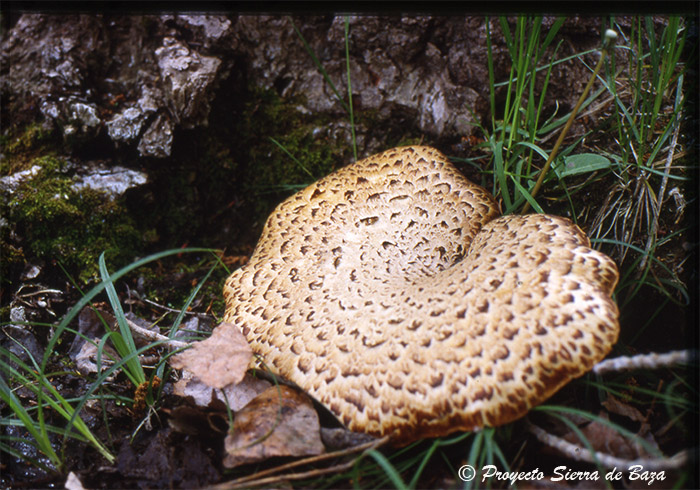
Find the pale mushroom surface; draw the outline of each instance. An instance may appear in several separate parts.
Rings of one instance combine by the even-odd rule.
[[[548,215],[502,216],[491,194],[466,179],[439,151],[426,147],[402,147],[384,152],[338,170],[287,199],[270,216],[250,261],[231,275],[224,288],[227,305],[224,321],[239,325],[252,347],[271,369],[299,385],[331,410],[351,430],[390,436],[396,444],[453,432],[503,424],[519,418],[572,379],[585,373],[608,353],[618,336],[618,309],[610,297],[619,277],[613,260],[591,248],[587,236],[567,219]]]

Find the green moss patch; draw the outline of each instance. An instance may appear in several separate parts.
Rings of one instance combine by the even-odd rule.
[[[13,127],[0,137],[0,142],[5,158],[0,161],[0,175],[7,175],[30,168],[32,164],[32,160],[38,156],[47,154],[60,145],[60,142],[54,132],[45,130],[39,123],[32,123],[22,127]]]
[[[39,259],[53,263],[60,262],[70,273],[84,282],[98,274],[98,257],[104,251],[109,251],[108,256],[113,267],[126,264],[140,251],[143,243],[143,233],[139,230],[120,199],[114,200],[100,192],[88,189],[73,190],[69,171],[64,160],[48,156],[32,160],[32,165],[38,165],[42,168],[34,177],[22,183],[13,193],[2,198],[2,214],[7,220],[2,229],[1,239],[3,255],[10,251],[17,261]],[[10,277],[5,269],[17,264],[3,262],[3,277]]]
[[[266,215],[279,200],[294,191],[326,175],[345,162],[349,162],[352,154],[350,146],[340,148],[335,138],[327,132],[329,120],[327,116],[311,115],[304,114],[298,110],[301,100],[284,100],[273,90],[252,88],[235,129],[240,160],[246,162],[244,181],[246,191],[258,197],[257,210],[261,215]]]

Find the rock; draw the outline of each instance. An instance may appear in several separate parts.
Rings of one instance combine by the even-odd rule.
[[[210,45],[214,42],[218,41],[230,33],[232,22],[226,16],[218,15],[178,15],[178,20],[183,22],[191,28],[196,28],[198,27],[202,29],[201,37]]]
[[[0,87],[16,124],[41,120],[48,129],[56,125],[71,142],[85,143],[99,136],[106,129],[107,136],[117,144],[136,144],[141,155],[163,158],[171,154],[173,130],[177,124],[188,129],[207,124],[217,80],[226,73],[219,58],[202,54],[187,44],[181,31],[190,28],[209,40],[205,46],[210,46],[229,31],[232,22],[221,16],[185,16],[177,21],[184,27],[172,28],[172,16],[113,17],[106,15],[58,15],[24,14],[8,33],[0,53],[3,69]]]
[[[207,124],[207,117],[210,109],[209,101],[213,96],[211,86],[221,62],[217,58],[199,55],[196,51],[189,49],[184,43],[172,38],[168,37],[163,40],[163,46],[155,51],[161,76],[165,83],[166,89],[165,94],[171,112],[186,129]]]
[[[38,277],[41,273],[42,267],[36,264],[27,263],[20,277],[21,280],[25,281],[34,279]]]
[[[98,127],[101,123],[101,119],[98,117],[96,107],[91,104],[87,104],[80,102],[74,102],[69,106],[70,112],[69,120],[78,125],[81,132],[86,132]]]
[[[103,129],[115,144],[135,145],[142,157],[166,158],[170,155],[176,130],[207,126],[212,102],[220,85],[235,67],[237,76],[257,86],[276,90],[282,97],[303,99],[299,112],[328,116],[329,134],[342,139],[333,144],[350,142],[350,132],[340,129],[350,118],[332,88],[327,84],[295,30],[295,24],[347,104],[347,65],[345,57],[345,16],[308,16],[302,19],[263,15],[183,15],[137,16],[24,14],[10,30],[0,52],[4,68],[0,86],[14,112],[21,112],[20,120],[40,115],[47,121],[56,123],[68,137],[95,138]],[[474,124],[489,117],[486,25],[483,17],[408,17],[348,16],[349,58],[355,114],[370,115],[371,127],[358,124],[356,130],[363,154],[386,148],[391,133],[422,135],[435,142],[454,142],[474,131]],[[570,85],[584,83],[587,68],[581,62],[554,65],[548,91],[557,94],[546,103],[571,108],[582,87]],[[567,20],[558,35],[563,41],[556,56],[560,58],[599,45],[599,22],[595,19],[578,18]],[[508,79],[511,59],[497,18],[490,21],[495,74],[498,81]],[[498,104],[506,94],[503,86],[496,95]],[[545,30],[553,19],[545,19]],[[576,44],[565,42],[574,37]]]
[[[24,182],[30,180],[38,174],[41,169],[40,165],[35,165],[28,169],[0,178],[0,190],[5,193],[11,194]]]
[[[130,107],[116,115],[107,123],[108,133],[112,140],[117,141],[129,141],[135,139],[139,134],[147,112],[142,111],[135,107]]]
[[[173,125],[169,118],[161,113],[144,134],[139,143],[137,148],[141,156],[149,156],[159,158],[164,158],[170,155],[173,142]]]
[[[113,199],[123,194],[129,189],[147,183],[147,176],[145,173],[123,167],[118,165],[110,167],[99,164],[97,166],[87,165],[83,168],[89,169],[89,173],[81,175],[79,174],[74,177],[73,189],[80,190],[87,188],[105,193],[109,198]]]
[[[67,162],[65,171],[75,170],[72,188],[77,191],[87,188],[105,193],[111,200],[123,194],[129,189],[146,183],[148,179],[146,173],[126,168],[119,165],[109,165],[108,162],[95,161],[91,162]],[[40,165],[35,165],[27,170],[22,171],[0,178],[0,190],[8,194],[13,194],[21,184],[32,179],[38,175],[42,168]]]

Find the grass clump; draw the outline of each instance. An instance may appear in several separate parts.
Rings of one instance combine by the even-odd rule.
[[[601,80],[614,102],[608,127],[615,137],[615,144],[606,151],[613,162],[616,177],[606,191],[607,198],[595,216],[590,232],[594,237],[615,241],[615,257],[624,262],[630,251],[630,244],[643,249],[645,254],[638,263],[638,269],[642,271],[649,265],[659,244],[658,232],[662,221],[662,204],[669,198],[668,191],[675,186],[681,186],[689,180],[682,158],[684,153],[678,149],[680,131],[687,98],[683,87],[686,65],[681,59],[688,30],[681,18],[671,16],[658,36],[651,18],[638,18],[632,24],[630,33],[624,36],[625,45],[611,61],[606,77]],[[625,74],[617,83],[613,75],[621,70]]]
[[[599,61],[595,69],[584,60],[590,51],[562,59],[555,58],[559,46],[555,41],[564,19],[557,19],[545,33],[542,18],[520,16],[512,25],[503,17],[498,21],[512,62],[507,81],[495,80],[490,23],[486,21],[492,119],[490,126],[479,126],[484,135],[482,146],[488,156],[485,175],[492,175],[493,194],[502,201],[505,214],[532,207],[537,213],[547,211],[567,215],[586,229],[596,245],[614,257],[622,267],[623,285],[629,277],[634,284],[627,292],[637,293],[641,284],[648,284],[681,301],[688,296],[674,270],[656,258],[661,247],[683,231],[679,222],[683,209],[662,213],[663,205],[673,188],[675,203],[687,204],[680,190],[689,179],[682,159],[685,153],[679,150],[680,132],[686,99],[683,84],[686,67],[682,57],[687,29],[681,17],[670,17],[661,29],[650,17],[634,19],[629,30],[621,27],[612,19],[606,22],[620,36],[614,43],[603,45],[608,57]],[[555,114],[545,117],[544,110],[552,67],[572,58],[586,65],[596,82],[590,95],[579,100],[580,113]],[[565,132],[575,117],[584,122],[583,133],[566,139]],[[500,87],[506,91],[503,111],[497,115],[496,90]],[[535,196],[541,183],[547,191],[545,198]],[[561,138],[550,151],[548,141],[558,134]],[[598,124],[584,123],[595,118]],[[665,236],[658,234],[663,227]]]
[[[12,350],[0,345],[0,398],[5,404],[0,421],[0,427],[22,427],[21,435],[0,434],[0,450],[48,472],[64,472],[69,441],[86,444],[94,449],[110,464],[116,461],[110,441],[103,441],[85,422],[85,409],[89,403],[101,408],[106,426],[101,433],[111,434],[106,405],[115,401],[132,405],[132,415],[149,418],[150,413],[136,413],[139,402],[146,408],[156,406],[161,389],[157,380],[169,377],[165,362],[171,353],[162,349],[161,344],[175,335],[189,306],[212,274],[222,264],[216,255],[209,270],[190,294],[172,323],[164,332],[160,339],[142,345],[137,343],[126,318],[115,285],[119,279],[138,268],[169,256],[187,253],[214,253],[209,249],[175,249],[148,256],[110,274],[103,253],[97,263],[102,281],[86,292],[56,325],[25,323],[23,327],[52,327],[43,356],[35,356],[3,329],[5,336],[20,348]],[[74,370],[61,368],[57,370],[55,366],[70,366],[71,361],[64,358],[68,335],[83,336],[70,326],[84,308],[88,307],[105,291],[118,325],[114,330],[104,321],[105,333],[97,339],[83,338],[97,347],[97,372],[93,376],[82,375],[87,386],[78,397],[71,398],[58,388],[68,377],[77,375]],[[112,392],[111,385],[117,385],[113,378],[123,372],[134,389],[134,395],[130,398]],[[140,357],[145,351],[158,350],[162,356],[156,366],[146,367]],[[39,458],[16,449],[26,443],[37,449]],[[114,350],[105,349],[109,344]]]
[[[546,114],[550,76],[555,65],[588,55],[590,51],[557,60],[557,53],[562,42],[554,43],[566,18],[557,18],[547,32],[543,32],[543,18],[539,16],[533,17],[521,16],[516,19],[512,32],[507,19],[503,17],[499,18],[499,25],[511,59],[510,73],[506,82],[495,81],[495,63],[492,48],[491,23],[486,20],[491,119],[490,127],[478,125],[485,138],[482,144],[490,156],[487,167],[493,176],[492,194],[502,200],[504,215],[531,207],[537,212],[544,212],[543,204],[533,198],[541,184],[569,175],[583,174],[608,167],[610,163],[588,153],[573,154],[583,137],[559,149],[560,141],[551,151],[547,147],[547,143],[555,133],[563,131],[563,137],[576,114]],[[576,105],[575,109],[585,109],[603,92],[599,89]],[[505,89],[505,101],[501,112],[497,108],[497,89]],[[550,172],[550,152],[558,151],[552,166],[555,171]]]
[[[17,451],[11,443],[23,440],[18,438],[4,436],[0,437],[0,449],[16,457],[25,458],[30,457],[29,462],[45,470],[52,471],[63,471],[65,443],[58,453],[54,448],[55,436],[63,436],[64,440],[69,437],[87,443],[98,451],[108,462],[113,463],[115,458],[102,442],[98,440],[80,416],[74,400],[67,399],[54,386],[51,379],[61,373],[48,373],[42,370],[38,362],[25,347],[24,351],[30,360],[29,364],[23,362],[21,358],[3,347],[0,347],[0,397],[10,410],[13,415],[0,417],[0,426],[19,426],[24,428],[30,436],[26,441],[37,449],[50,462],[50,466]],[[14,391],[20,388],[28,390],[35,399],[36,404],[25,406]],[[47,423],[49,409],[68,425],[64,427]],[[12,385],[11,389],[7,379]]]

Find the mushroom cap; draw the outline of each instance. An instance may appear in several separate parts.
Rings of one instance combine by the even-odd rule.
[[[283,201],[271,214],[249,262],[229,276],[224,289],[227,305],[224,321],[239,325],[252,347],[271,369],[303,388],[333,412],[350,430],[390,436],[396,445],[458,431],[500,425],[517,419],[572,379],[585,373],[608,353],[619,335],[618,309],[610,297],[619,277],[613,260],[591,248],[587,236],[567,219],[548,215],[501,216],[496,202],[486,190],[468,181],[439,151],[426,147],[395,148],[342,168]]]

